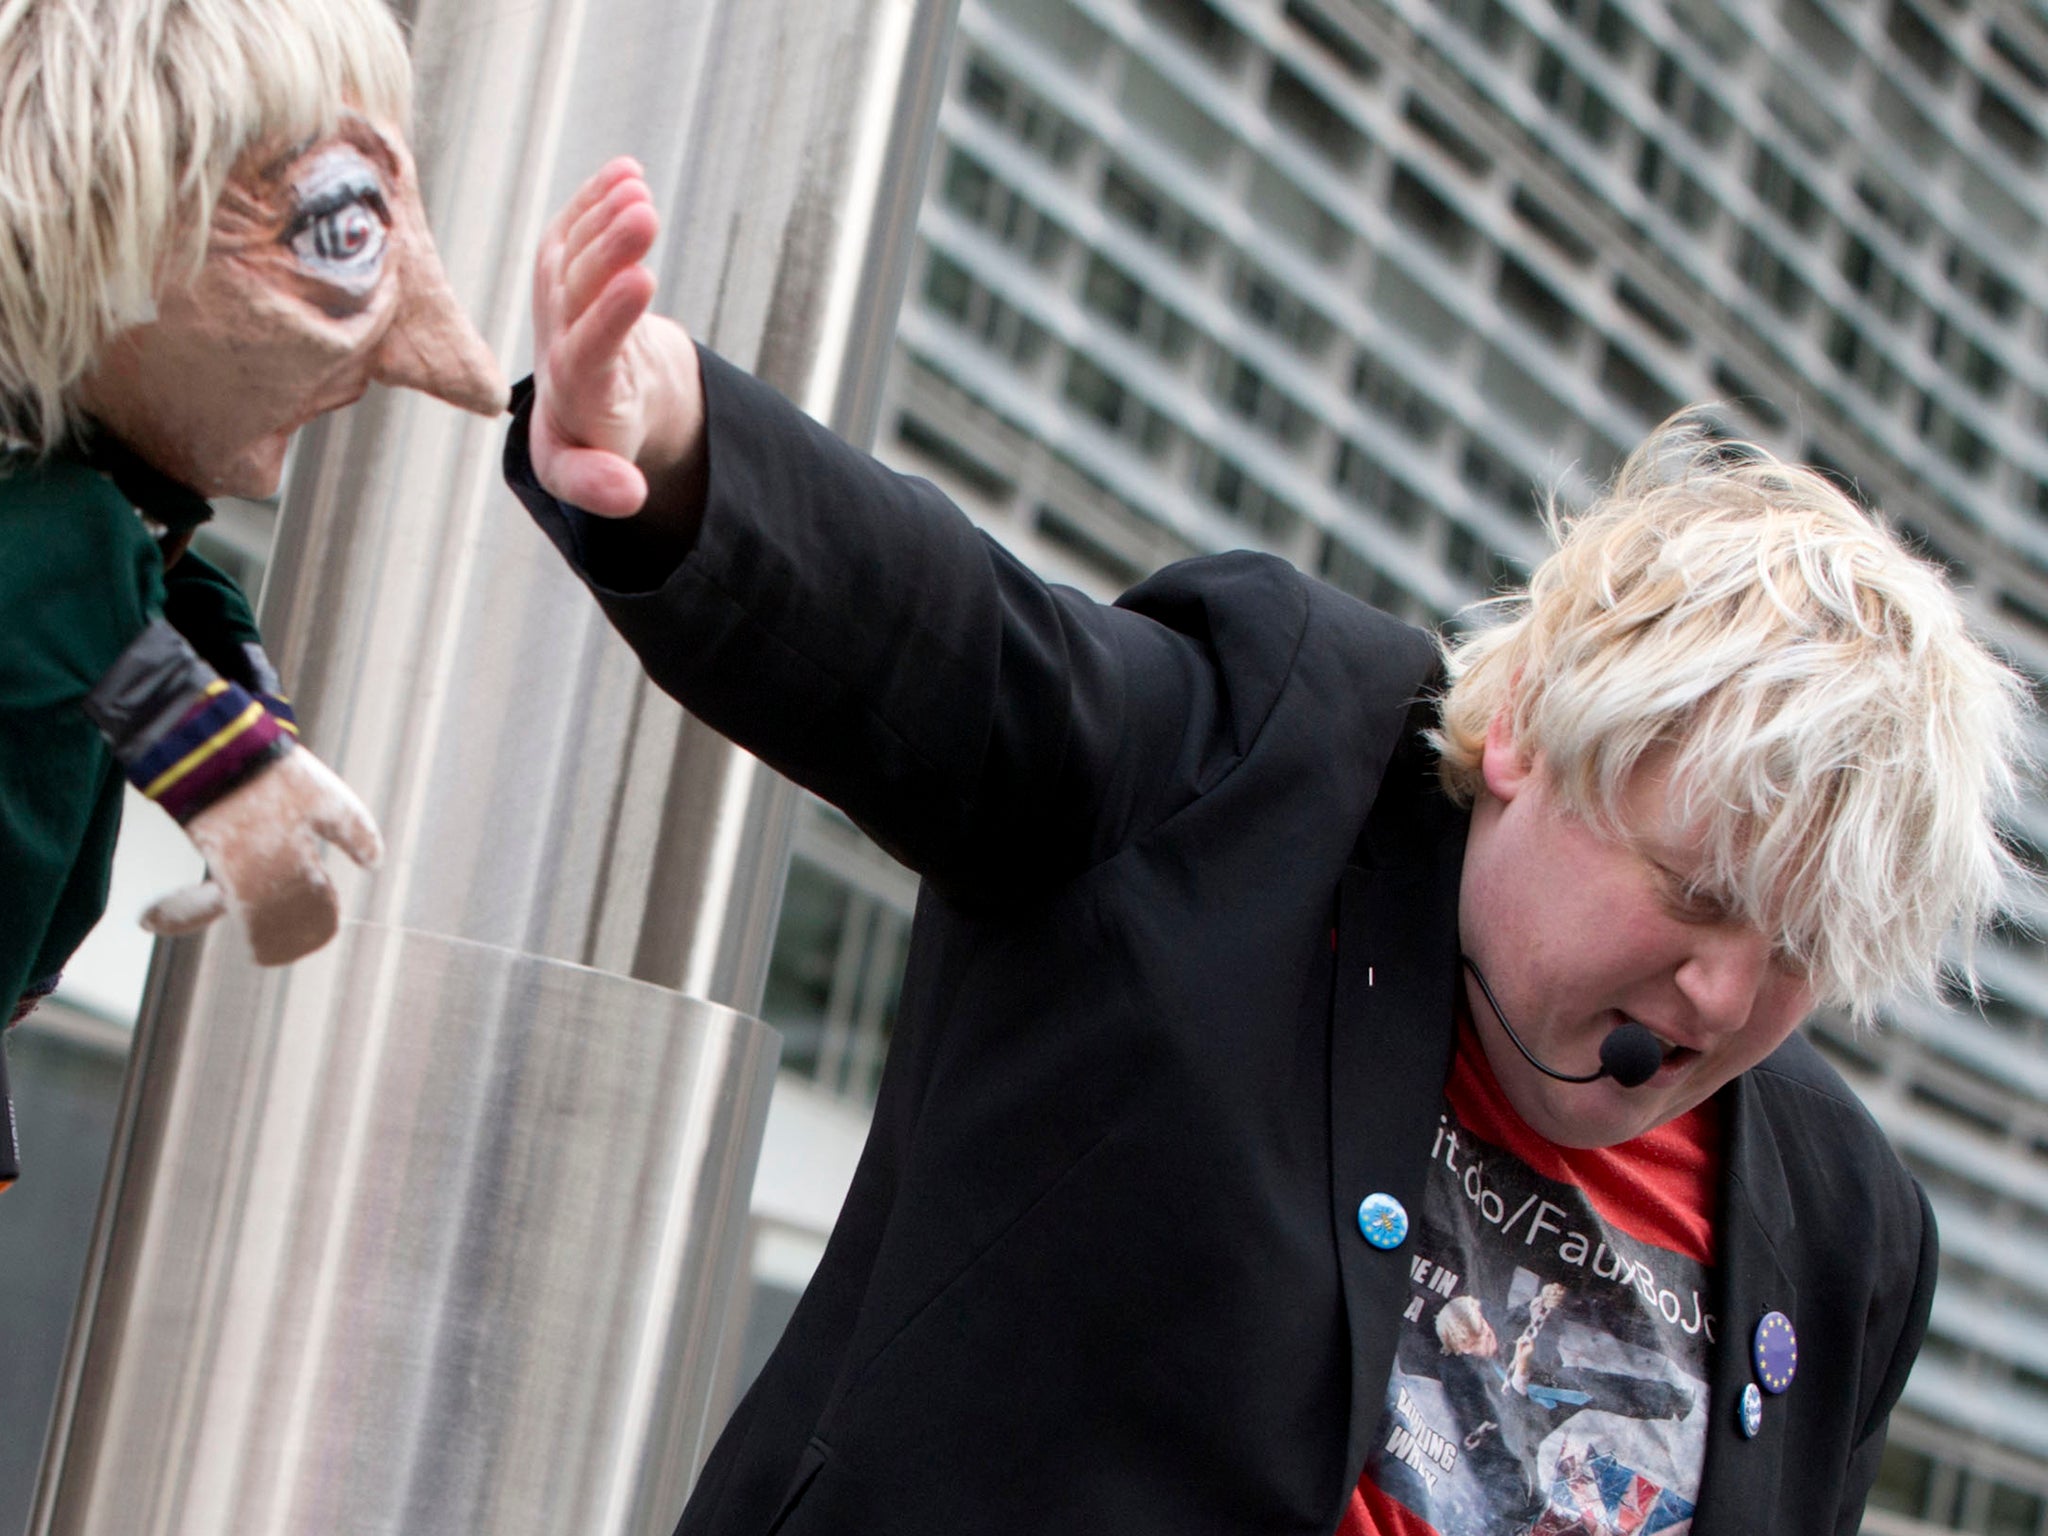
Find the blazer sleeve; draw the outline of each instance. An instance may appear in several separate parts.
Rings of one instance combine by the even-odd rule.
[[[709,495],[697,541],[678,566],[636,574],[596,548],[613,530],[553,500],[535,481],[525,446],[530,398],[520,397],[506,455],[507,479],[662,687],[695,715],[852,816],[876,840],[958,902],[1001,902],[1099,861],[1215,784],[1251,747],[1284,685],[1310,610],[1306,579],[1273,557],[1241,555],[1188,563],[1108,606],[1042,580],[980,531],[930,483],[896,474],[837,439],[757,381],[705,351],[701,361],[708,409]]]
[[[1855,1536],[1882,1457],[1891,1412],[1897,1404],[1925,1336],[1937,1279],[1939,1246],[1937,1224],[1924,1190],[1915,1181],[1913,1186],[1919,1205],[1921,1234],[1915,1283],[1892,1356],[1881,1377],[1874,1405],[1863,1424],[1844,1473],[1842,1499],[1833,1528],[1837,1536]]]

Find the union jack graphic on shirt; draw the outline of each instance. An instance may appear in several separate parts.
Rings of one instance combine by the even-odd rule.
[[[1528,1536],[1658,1536],[1691,1519],[1695,1505],[1669,1489],[1662,1487],[1607,1453],[1575,1456],[1559,1466],[1549,1492],[1549,1505],[1529,1529]]]

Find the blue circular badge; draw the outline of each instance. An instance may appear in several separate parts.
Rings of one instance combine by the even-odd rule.
[[[1389,1194],[1373,1193],[1363,1200],[1358,1209],[1358,1223],[1364,1238],[1377,1249],[1392,1250],[1403,1242],[1409,1231],[1409,1217],[1401,1202]]]
[[[1798,1355],[1796,1334],[1788,1317],[1781,1312],[1773,1311],[1766,1314],[1758,1324],[1753,1339],[1753,1360],[1756,1376],[1764,1389],[1774,1394],[1786,1392],[1796,1374]]]
[[[1763,1395],[1754,1381],[1745,1384],[1739,1400],[1739,1426],[1745,1438],[1755,1438],[1761,1429],[1763,1412]]]

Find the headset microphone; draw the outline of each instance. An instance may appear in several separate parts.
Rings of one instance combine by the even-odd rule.
[[[1564,1075],[1542,1062],[1526,1047],[1507,1020],[1484,975],[1470,958],[1461,955],[1461,962],[1472,975],[1499,1023],[1519,1052],[1535,1069],[1563,1083],[1584,1084],[1609,1076],[1625,1089],[1640,1086],[1655,1074],[1663,1061],[1663,1046],[1647,1027],[1631,1018],[1609,1032],[1600,1047],[1600,1069],[1587,1075]]]

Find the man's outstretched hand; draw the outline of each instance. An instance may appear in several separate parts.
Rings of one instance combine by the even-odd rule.
[[[602,517],[625,518],[641,513],[686,537],[693,535],[704,493],[704,400],[694,344],[680,326],[648,311],[655,287],[652,273],[642,264],[659,231],[659,219],[637,163],[621,157],[591,177],[550,224],[536,260],[533,297],[537,389],[530,430],[531,463],[542,486],[561,501]]]

